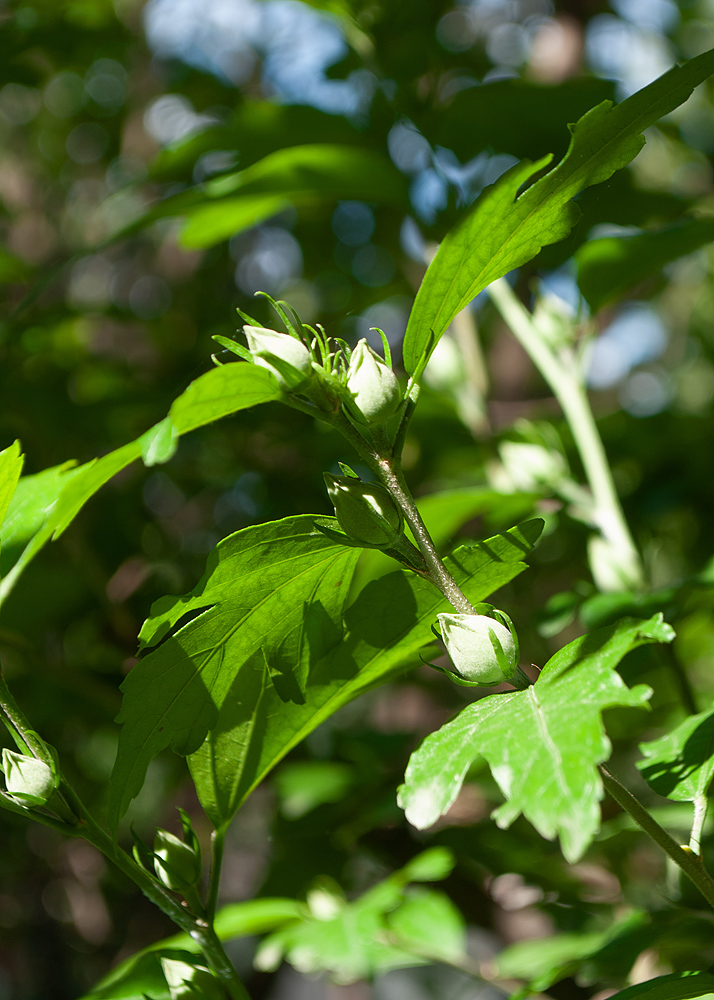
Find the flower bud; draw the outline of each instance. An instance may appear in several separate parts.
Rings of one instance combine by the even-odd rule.
[[[249,348],[258,366],[268,369],[275,375],[282,389],[289,391],[296,390],[310,378],[313,372],[312,365],[312,357],[307,347],[295,337],[265,328],[245,326],[244,330]]]
[[[201,860],[199,854],[189,845],[166,830],[158,829],[155,836],[154,845],[154,868],[157,876],[164,885],[173,890],[183,892],[189,887],[197,885],[201,876]]]
[[[347,388],[353,395],[354,403],[365,424],[381,424],[390,418],[396,411],[401,401],[401,392],[397,378],[384,360],[369,347],[366,340],[362,339],[358,342],[351,356],[347,378]]]
[[[477,615],[441,613],[437,616],[445,646],[455,668],[455,672],[461,679],[486,686],[495,685],[511,679],[517,666],[517,651],[513,635],[509,629],[500,622],[486,615]]]
[[[379,485],[365,483],[356,478],[346,477],[336,477],[325,472],[324,476],[330,498],[334,506],[337,519],[344,532],[356,541],[370,546],[383,547],[392,547],[402,535],[403,525],[403,517],[387,490]]]
[[[2,752],[2,768],[5,774],[5,784],[7,792],[20,804],[27,807],[45,806],[56,790],[56,780],[52,768],[43,761],[31,756],[27,756],[5,748]]]
[[[212,973],[205,967],[191,964],[180,959],[160,956],[161,967],[169,989],[171,1000],[224,1000],[225,994],[221,985]]]

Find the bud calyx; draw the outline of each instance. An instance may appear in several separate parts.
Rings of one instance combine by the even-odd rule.
[[[250,351],[257,365],[271,371],[276,377],[281,387],[287,391],[294,391],[304,384],[313,374],[311,354],[307,347],[296,337],[261,327],[245,326],[244,331]]]
[[[401,392],[398,381],[392,370],[378,354],[362,338],[358,343],[351,355],[347,376],[347,387],[353,396],[353,401],[359,413],[358,419],[367,424],[381,424],[394,415],[401,401]]]
[[[21,805],[28,807],[36,807],[46,805],[54,793],[57,786],[56,777],[49,765],[38,758],[24,755],[6,748],[2,752],[2,768],[5,774],[6,791]]]
[[[379,485],[366,483],[351,477],[336,477],[325,472],[324,476],[330,498],[334,506],[337,519],[343,531],[353,539],[368,546],[391,547],[401,538],[403,530],[403,517],[387,490]]]
[[[161,882],[170,889],[183,892],[189,887],[197,886],[201,876],[201,861],[199,853],[191,846],[164,829],[157,829],[154,841],[154,869]]]
[[[489,686],[511,680],[518,664],[518,650],[511,630],[499,621],[486,615],[455,614],[439,613],[437,617],[445,645],[458,677],[469,682]]]

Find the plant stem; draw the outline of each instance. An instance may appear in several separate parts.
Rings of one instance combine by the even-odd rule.
[[[416,540],[429,572],[429,578],[458,612],[469,614],[477,613],[446,568],[437,551],[409,491],[402,474],[393,460],[381,454],[377,459],[377,470],[384,484],[401,510]]]
[[[689,848],[683,848],[659,825],[635,797],[605,766],[601,765],[599,769],[605,788],[611,796],[632,818],[649,837],[663,849],[667,855],[694,884],[710,905],[714,908],[714,881],[704,866],[700,857]]]
[[[694,814],[692,827],[690,837],[689,848],[696,856],[701,857],[701,836],[708,809],[708,798],[706,794],[696,796],[694,803]]]
[[[521,303],[505,279],[500,279],[489,285],[489,295],[514,335],[524,348],[559,402],[574,438],[594,500],[596,523],[604,538],[608,540],[619,554],[624,575],[623,584],[637,588],[643,586],[643,574],[640,558],[625,519],[614,484],[602,440],[599,434],[573,351],[570,347],[562,347],[557,354],[535,325],[529,312]]]
[[[217,903],[225,839],[225,828],[219,828],[214,830],[211,836],[211,863],[209,879],[209,885],[205,908],[207,919],[212,923],[215,916]]]

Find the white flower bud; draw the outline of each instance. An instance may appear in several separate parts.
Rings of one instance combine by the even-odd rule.
[[[194,886],[199,882],[201,875],[201,859],[193,848],[177,837],[164,829],[158,829],[155,836],[154,845],[154,852],[157,856],[154,860],[154,868],[157,876],[165,886],[173,890],[180,891],[185,891],[188,886]]]
[[[275,375],[282,389],[289,391],[296,390],[308,380],[313,374],[311,354],[307,347],[295,337],[265,328],[245,326],[244,330],[249,348],[258,366],[268,369]]]
[[[495,685],[511,679],[517,666],[517,653],[514,637],[506,626],[491,617],[480,615],[439,613],[437,617],[445,645],[458,676],[465,680],[486,686]]]
[[[381,424],[390,418],[396,411],[401,401],[401,392],[397,378],[384,360],[369,347],[366,340],[362,339],[358,342],[351,356],[347,379],[347,388],[353,394],[354,402],[365,423],[370,424]]]
[[[15,798],[19,804],[28,807],[34,807],[46,805],[56,789],[55,775],[48,764],[32,756],[26,756],[6,748],[2,752],[2,768],[5,774],[5,784],[7,792]]]

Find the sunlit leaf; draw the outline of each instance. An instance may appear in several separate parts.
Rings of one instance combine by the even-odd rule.
[[[484,192],[464,220],[445,237],[422,282],[410,316],[403,347],[404,364],[408,372],[414,372],[424,355],[432,349],[456,314],[493,281],[535,257],[543,246],[563,239],[580,216],[572,198],[584,188],[603,181],[634,158],[645,143],[641,132],[685,101],[696,87],[714,71],[714,49],[676,67],[615,107],[607,100],[588,111],[572,128],[570,148],[559,164],[518,195],[518,191],[548,165],[550,156],[533,163],[522,161]]]
[[[485,758],[507,801],[494,813],[497,823],[505,829],[522,813],[547,840],[559,836],[565,858],[572,862],[581,856],[598,827],[602,785],[596,765],[609,757],[610,747],[601,718],[603,709],[617,705],[644,707],[651,693],[644,684],[629,690],[614,669],[627,652],[643,643],[672,641],[673,632],[658,615],[647,621],[625,620],[614,627],[602,629],[573,641],[549,659],[536,683],[525,690],[490,695],[467,707],[440,730],[429,736],[412,756],[398,798],[410,822],[421,829],[431,826],[454,802],[470,765],[479,755]]]
[[[714,708],[688,717],[669,733],[657,739],[640,745],[639,749],[646,759],[636,763],[648,783],[658,794],[677,801],[693,801],[702,796],[706,795],[714,775]]]
[[[225,701],[261,700],[274,691],[279,703],[293,701],[303,705],[314,665],[342,638],[342,609],[359,551],[335,544],[314,528],[311,516],[301,516],[242,529],[220,542],[209,559],[205,575],[191,594],[178,598],[164,598],[157,602],[141,633],[142,648],[156,646],[134,668],[122,685],[123,703],[118,720],[123,723],[110,790],[110,816],[114,825],[142,786],[148,762],[166,746],[181,754],[191,754],[201,745]]]
[[[450,607],[430,583],[398,569],[366,585],[344,610],[344,639],[314,664],[308,677],[304,703],[284,700],[276,686],[265,681],[260,660],[251,661],[220,709],[216,723],[204,745],[188,760],[203,808],[217,827],[226,824],[246,797],[285,754],[339,708],[361,694],[420,663],[419,651],[432,640],[431,626],[437,613]],[[486,541],[460,547],[445,562],[470,600],[479,602],[527,568],[523,560],[539,536],[543,523],[536,519]],[[183,643],[183,631],[175,639]]]

